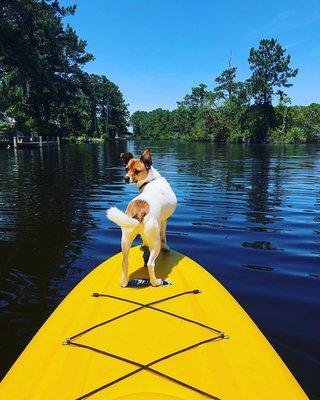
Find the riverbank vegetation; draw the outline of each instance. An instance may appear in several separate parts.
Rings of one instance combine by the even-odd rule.
[[[144,139],[173,139],[226,142],[258,142],[262,143],[271,142],[295,143],[317,142],[320,137],[320,104],[312,104],[308,106],[293,106],[290,99],[285,92],[286,88],[292,86],[291,80],[298,74],[298,70],[290,67],[291,59],[276,39],[262,39],[257,49],[251,48],[248,59],[251,75],[246,81],[241,82],[236,79],[237,68],[230,64],[215,80],[215,86],[212,91],[203,83],[191,89],[191,93],[187,94],[181,101],[177,102],[177,108],[171,111],[160,108],[152,111],[138,111],[132,114],[130,120],[134,136]]]
[[[67,136],[70,140],[80,136],[84,141],[90,137],[110,139],[123,135],[127,132],[128,111],[120,89],[104,75],[88,74],[82,70],[83,66],[95,57],[86,51],[87,42],[80,39],[69,24],[64,24],[63,19],[74,14],[77,6],[62,7],[58,1],[20,0],[8,0],[0,3],[0,111],[2,116],[0,126],[0,130],[7,131],[11,125],[6,117],[11,117],[15,120],[14,128],[29,134],[37,132],[37,134]]]
[[[251,48],[248,58],[251,76],[242,82],[237,79],[237,67],[230,65],[215,80],[215,86],[211,89],[201,83],[182,99],[172,111],[159,108],[150,112],[137,111],[129,118],[128,109],[119,87],[104,75],[90,74],[83,71],[83,67],[95,57],[86,50],[87,42],[79,37],[65,19],[75,14],[76,6],[62,7],[57,0],[8,0],[0,3],[0,133],[11,134],[18,130],[30,134],[36,133],[47,136],[61,136],[72,141],[104,140],[127,136],[129,123],[133,130],[133,137],[144,139],[166,139],[235,142],[314,142],[320,139],[320,105],[294,106],[285,92],[299,72],[291,66],[291,58],[276,39],[262,39],[257,48]]]

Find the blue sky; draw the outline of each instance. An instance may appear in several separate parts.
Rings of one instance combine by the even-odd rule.
[[[260,39],[275,37],[292,57],[292,67],[299,68],[299,75],[291,81],[295,85],[287,91],[294,104],[308,104],[312,102],[320,102],[320,1],[284,0],[253,1],[177,0],[69,0],[61,0],[62,5],[78,4],[76,15],[68,19],[80,37],[88,41],[87,50],[95,55],[95,61],[88,63],[84,69],[91,73],[104,74],[120,87],[131,112],[138,110],[150,110],[159,107],[169,109],[175,108],[176,104],[192,87],[202,82],[208,85],[211,90],[214,86],[214,80],[227,66],[231,51],[233,65],[238,67],[238,80],[249,78],[250,72],[247,61],[250,47],[257,47]]]

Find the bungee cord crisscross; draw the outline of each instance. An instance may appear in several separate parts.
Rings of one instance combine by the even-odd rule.
[[[199,346],[212,342],[229,338],[224,332],[199,322],[157,307],[155,305],[175,298],[189,294],[197,294],[202,293],[197,289],[194,290],[184,292],[161,299],[145,304],[132,300],[119,297],[113,295],[97,293],[92,294],[93,297],[104,297],[121,301],[137,305],[138,307],[95,325],[70,337],[63,341],[63,345],[70,345],[96,352],[103,355],[128,363],[137,367],[138,368],[85,394],[74,400],[82,400],[87,398],[98,392],[103,390],[136,374],[144,370],[150,372],[180,385],[209,398],[215,400],[222,400],[217,397],[191,385],[161,372],[151,367],[156,364]],[[87,345],[76,342],[75,340],[81,336],[97,328],[136,312],[146,308],[151,309],[202,327],[215,333],[216,335],[212,337],[193,344],[145,364]]]

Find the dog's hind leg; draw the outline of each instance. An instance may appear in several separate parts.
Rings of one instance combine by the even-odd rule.
[[[167,246],[166,236],[167,220],[165,220],[161,222],[160,232],[161,240],[161,250],[165,252],[171,251],[170,250],[170,249],[168,245]]]
[[[120,284],[122,287],[126,287],[128,283],[128,274],[129,260],[128,262],[129,251],[131,247],[131,245],[135,237],[135,235],[131,232],[127,232],[123,231],[122,234],[121,244],[123,257],[122,264],[122,272],[121,277]]]
[[[149,274],[150,282],[152,286],[159,286],[161,283],[161,279],[157,279],[155,275],[155,261],[159,254],[160,253],[161,245],[160,227],[158,221],[154,219],[150,219],[144,226],[143,238],[145,238],[150,253],[148,258],[147,265]]]
[[[160,240],[156,240],[158,241],[154,242],[152,247],[153,248],[149,247],[150,253],[149,258],[147,264],[149,274],[150,282],[152,286],[159,286],[161,283],[161,279],[157,279],[155,275],[155,261],[158,256],[160,252],[161,247],[161,243]]]

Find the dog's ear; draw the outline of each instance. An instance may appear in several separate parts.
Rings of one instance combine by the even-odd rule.
[[[129,160],[133,158],[133,156],[131,152],[126,152],[128,153],[121,153],[120,157],[124,163],[126,166],[127,164],[129,161]]]
[[[152,163],[151,154],[151,150],[148,148],[146,148],[143,152],[142,156],[140,158],[141,160],[145,165],[148,171],[151,167]]]

